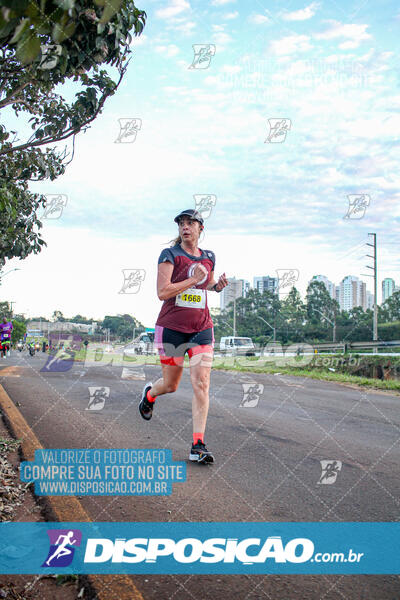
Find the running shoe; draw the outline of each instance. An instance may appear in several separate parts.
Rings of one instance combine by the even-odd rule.
[[[139,411],[143,419],[148,420],[152,419],[152,414],[154,406],[154,403],[150,403],[147,399],[147,392],[152,388],[152,383],[150,382],[145,384],[142,394],[141,400],[139,404]]]
[[[211,452],[207,450],[205,444],[198,439],[196,444],[192,443],[191,452],[190,450],[189,460],[198,462],[199,463],[214,463],[214,457]]]

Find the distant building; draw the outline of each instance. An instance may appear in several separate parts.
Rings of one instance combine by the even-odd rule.
[[[322,275],[317,275],[313,276],[310,282],[314,281],[318,281],[322,282],[325,286],[331,298],[336,300],[337,299],[336,294],[336,287],[334,283],[329,280],[326,276]]]
[[[385,278],[382,282],[382,303],[386,301],[390,296],[398,290],[397,286],[395,285],[395,281],[391,278]]]
[[[265,291],[269,291],[276,294],[278,293],[278,278],[267,276],[260,277],[253,277],[253,284],[254,288],[258,290],[261,294]]]
[[[243,282],[243,296],[246,297],[247,297],[248,293],[250,289],[250,282],[246,280],[242,280]]]
[[[226,310],[230,302],[233,302],[234,299],[240,298],[245,296],[245,280],[241,279],[237,279],[235,277],[231,278],[228,278],[228,285],[224,288],[220,294],[220,307],[221,311]]]
[[[374,295],[370,292],[367,289],[366,294],[366,309],[370,309],[373,310],[374,306]]]
[[[355,276],[347,275],[341,282],[339,286],[339,303],[341,310],[350,311],[351,309],[359,306],[366,310],[367,306],[366,284],[360,280]]]

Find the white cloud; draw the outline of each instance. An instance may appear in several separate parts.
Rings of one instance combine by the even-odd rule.
[[[181,32],[181,33],[185,35],[189,35],[193,33],[193,29],[196,27],[196,23],[192,21],[183,21],[182,23],[175,26],[174,29]]]
[[[227,13],[222,17],[226,20],[231,20],[237,18],[239,16],[239,12],[237,11],[233,11],[235,12]]]
[[[169,18],[174,17],[179,14],[190,8],[190,4],[185,0],[171,0],[170,4],[166,8],[158,9],[155,13],[157,17],[169,19]]]
[[[228,43],[233,40],[229,34],[222,32],[218,32],[220,33],[216,33],[213,37],[213,41],[217,44],[222,46]]]
[[[266,23],[270,21],[270,20],[267,16],[260,14],[253,14],[248,17],[248,21],[252,24],[253,24],[257,25]]]
[[[146,34],[141,34],[141,35],[137,37],[133,36],[132,43],[131,41],[130,47],[135,47],[143,45],[148,41],[148,36],[144,35]]]
[[[302,9],[296,11],[285,13],[281,16],[284,20],[293,21],[300,21],[309,19],[314,16],[316,10],[319,6],[319,3],[314,2]]]
[[[365,30],[370,26],[367,24],[345,24],[335,21],[331,21],[331,26],[326,31],[315,35],[315,39],[327,40],[331,40],[339,38],[348,38],[348,41],[343,42],[340,46],[343,49],[350,49],[358,47],[360,43],[373,37]]]
[[[213,32],[214,31],[224,31],[224,26],[222,25],[212,25]]]
[[[157,52],[162,54],[168,57],[176,56],[179,52],[179,48],[175,45],[171,44],[167,46],[156,46],[155,49]]]
[[[213,0],[211,4],[215,6],[220,6],[225,5],[232,2],[236,2],[236,0]]]
[[[287,55],[310,50],[313,46],[309,43],[310,37],[306,35],[301,35],[293,34],[295,35],[288,36],[279,40],[275,40],[270,43],[270,51],[275,54],[280,55]]]
[[[238,65],[224,65],[221,69],[221,71],[229,74],[233,73],[237,73],[241,71],[242,69],[242,67]]]

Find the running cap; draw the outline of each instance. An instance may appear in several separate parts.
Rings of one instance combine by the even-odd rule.
[[[193,209],[189,209],[182,211],[180,214],[175,217],[174,221],[179,224],[179,220],[182,216],[186,215],[190,217],[191,219],[199,221],[201,225],[204,225],[204,221],[200,213],[200,212],[197,211]]]

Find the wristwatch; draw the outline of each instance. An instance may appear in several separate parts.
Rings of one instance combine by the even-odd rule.
[[[223,290],[218,290],[216,289],[217,283],[215,283],[212,289],[218,293],[219,293]]]

